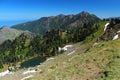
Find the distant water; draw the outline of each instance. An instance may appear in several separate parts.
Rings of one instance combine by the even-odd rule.
[[[41,65],[39,64],[43,62],[47,59],[44,58],[36,57],[35,58],[28,60],[22,63],[21,64],[22,69],[24,67],[28,68],[29,67],[33,67],[39,65]]]
[[[0,19],[0,27],[5,26],[11,26],[22,23],[30,21],[31,20],[15,20],[5,21],[1,21]]]

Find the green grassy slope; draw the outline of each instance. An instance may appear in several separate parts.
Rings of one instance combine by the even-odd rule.
[[[50,61],[47,61],[39,68],[43,71],[40,73],[36,73],[36,76],[32,79],[30,80],[119,80],[120,78],[120,49],[120,44],[117,43],[120,43],[120,38],[119,40],[106,42],[102,42],[94,46],[92,46],[92,48],[84,53],[81,52],[84,50],[85,50],[86,45],[79,46],[78,44],[73,46],[77,46],[78,47],[74,47],[75,53],[70,55],[66,55],[66,54],[55,57],[55,59]],[[83,54],[80,54],[81,53]]]
[[[94,34],[94,37],[91,36],[86,39],[83,44],[79,43],[73,45],[73,48],[64,53],[64,54],[54,57],[56,59],[48,61],[47,61],[42,64],[39,68],[41,71],[40,73],[36,73],[35,77],[29,80],[119,80],[120,78],[120,44],[120,39],[114,41],[102,42],[96,44],[91,46],[92,43],[101,35],[102,35],[103,30],[104,26],[103,25],[107,22],[100,22],[100,30]],[[66,55],[68,54],[74,51],[74,53],[70,55]],[[88,40],[88,38],[90,39],[92,40]],[[90,47],[92,48],[89,48]]]

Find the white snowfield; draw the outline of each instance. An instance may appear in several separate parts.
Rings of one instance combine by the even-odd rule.
[[[105,32],[107,28],[110,23],[106,23],[104,28],[104,32]]]
[[[72,45],[67,45],[62,48],[60,46],[58,50],[59,50],[59,52],[63,50],[63,51],[67,51],[68,48],[72,47]]]
[[[113,40],[115,40],[119,38],[119,35],[117,33],[113,38]]]
[[[71,55],[71,54],[75,53],[75,50],[71,52],[66,55]]]
[[[8,70],[5,71],[0,73],[0,77],[4,76],[8,74],[12,74],[13,73]]]
[[[32,70],[28,70],[22,73],[25,75],[26,74],[38,72],[34,69]]]
[[[26,80],[35,76],[31,75],[30,75],[21,79],[22,80]]]

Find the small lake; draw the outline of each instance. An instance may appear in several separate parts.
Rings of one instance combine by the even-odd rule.
[[[33,58],[22,63],[21,64],[22,69],[23,68],[34,67],[38,65],[41,65],[39,64],[43,62],[47,59],[44,58],[36,57],[34,58]]]

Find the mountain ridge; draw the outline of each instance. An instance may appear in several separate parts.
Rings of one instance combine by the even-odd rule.
[[[12,28],[23,30],[28,30],[34,33],[41,34],[45,34],[46,32],[46,31],[54,29],[59,29],[59,28],[64,30],[69,29],[74,29],[74,27],[83,27],[84,23],[94,23],[99,21],[101,19],[96,16],[87,12],[84,11],[75,15],[73,14],[66,15],[62,14],[56,16],[44,17],[41,18],[37,20],[28,22],[26,23],[24,23],[12,26]]]

